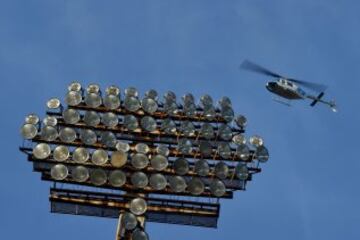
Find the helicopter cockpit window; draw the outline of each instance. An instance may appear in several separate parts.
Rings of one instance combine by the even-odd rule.
[[[293,87],[293,84],[291,82],[287,82],[287,85],[291,87]]]

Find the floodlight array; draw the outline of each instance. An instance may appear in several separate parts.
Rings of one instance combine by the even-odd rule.
[[[241,115],[235,116],[230,99],[226,97],[221,98],[216,105],[209,95],[203,95],[197,105],[193,94],[185,94],[179,103],[174,92],[170,91],[164,94],[162,101],[155,90],[148,90],[141,99],[137,90],[132,87],[125,89],[123,95],[118,87],[110,86],[102,92],[98,84],[91,84],[85,89],[76,81],[68,86],[64,106],[58,98],[51,98],[47,103],[47,114],[42,121],[35,113],[28,115],[21,129],[22,136],[29,144],[22,148],[29,156],[29,160],[34,163],[34,170],[42,172],[42,179],[57,182],[89,186],[106,189],[116,189],[137,194],[138,198],[131,200],[128,212],[124,213],[123,219],[128,219],[130,225],[134,240],[138,234],[140,239],[147,239],[146,233],[132,224],[134,217],[146,215],[146,201],[141,196],[152,194],[221,198],[230,198],[234,190],[244,190],[247,181],[251,179],[252,174],[260,171],[257,165],[268,160],[269,155],[262,138],[256,135],[247,139],[244,135],[247,119]]]

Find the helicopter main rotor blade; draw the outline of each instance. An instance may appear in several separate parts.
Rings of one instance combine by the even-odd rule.
[[[326,90],[327,88],[327,86],[322,84],[315,83],[309,82],[304,81],[290,78],[287,79],[287,80],[297,83],[309,89],[310,89],[314,90],[318,92],[322,92]]]
[[[271,76],[277,78],[282,78],[282,76],[267,69],[248,60],[245,60],[240,66],[240,68],[247,69],[245,70],[256,72],[264,75]]]

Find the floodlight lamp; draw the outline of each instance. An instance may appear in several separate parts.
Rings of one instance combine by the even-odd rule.
[[[256,157],[258,160],[258,161],[263,163],[268,161],[269,157],[269,153],[266,147],[262,145],[257,147],[255,153]]]
[[[70,106],[76,106],[80,104],[82,100],[82,96],[81,92],[77,91],[70,91],[66,94],[65,98],[65,102]]]
[[[136,88],[134,87],[128,87],[130,88],[126,88],[125,91],[125,96],[128,97],[133,97],[137,98],[138,96],[138,92]]]
[[[255,136],[250,137],[249,141],[250,143],[251,144],[256,147],[262,146],[264,143],[263,139],[259,136],[257,135],[253,135]]]
[[[214,137],[214,130],[211,124],[209,123],[204,123],[201,127],[200,134],[201,132],[202,137],[203,137],[208,140]]]
[[[133,131],[138,128],[139,124],[138,125],[138,121],[136,117],[132,115],[126,115],[124,118],[124,125],[128,130]]]
[[[201,142],[200,140],[199,148],[201,155],[205,157],[210,157],[212,154],[212,145],[210,141],[206,141],[202,140]]]
[[[155,131],[157,127],[157,123],[156,123],[155,119],[149,116],[146,116],[141,119],[141,125],[143,129],[149,132],[151,132]]]
[[[83,163],[86,162],[89,158],[89,153],[87,149],[82,147],[79,147],[75,149],[72,154],[72,158],[75,162],[79,163]]]
[[[236,150],[236,155],[241,158],[241,159],[245,161],[249,159],[250,155],[250,150],[248,146],[244,144],[240,144],[240,146],[239,144]]]
[[[135,229],[132,234],[131,239],[134,240],[149,240],[148,234],[144,231],[140,229]]]
[[[206,105],[205,107],[204,105],[203,114],[204,115],[206,119],[211,120],[213,120],[216,116],[216,111],[214,107],[215,106],[210,105]]]
[[[152,89],[151,89],[149,90],[145,93],[145,96],[148,98],[150,98],[156,101],[158,100],[158,94],[156,90]]]
[[[150,176],[149,182],[151,187],[156,190],[163,190],[167,185],[167,181],[163,174],[157,173],[155,173]]]
[[[112,152],[112,153],[110,161],[112,166],[120,168],[124,166],[125,165],[127,161],[128,155],[127,153],[121,150],[119,150]]]
[[[43,124],[46,126],[50,126],[55,127],[57,125],[58,121],[56,117],[52,116],[46,116],[43,120]]]
[[[178,140],[178,151],[183,154],[190,154],[192,151],[192,142],[188,139],[183,138]]]
[[[232,121],[234,117],[234,113],[233,109],[229,106],[225,106],[223,107],[222,107],[221,111],[221,115],[224,119],[228,123]]]
[[[213,100],[211,96],[207,94],[206,94],[202,96],[201,95],[200,102],[201,103],[203,107],[208,106],[212,106],[213,104]]]
[[[161,124],[161,130],[168,134],[173,134],[177,132],[175,131],[177,131],[175,122],[169,118],[165,119],[164,119]]]
[[[224,159],[230,159],[231,157],[231,150],[230,145],[226,142],[219,142],[218,145],[218,149],[217,149],[220,156]]]
[[[147,97],[146,97],[142,99],[141,103],[142,109],[146,112],[150,114],[152,114],[157,111],[158,107],[158,105],[154,99]]]
[[[170,152],[169,148],[165,145],[163,144],[161,144],[156,147],[156,152],[161,155],[166,157],[167,156],[168,156]]]
[[[139,101],[136,97],[130,96],[126,96],[125,101],[124,99],[124,103],[125,109],[131,112],[135,112],[135,111],[139,110],[140,106],[141,106]]]
[[[147,154],[150,150],[149,146],[147,144],[143,143],[137,143],[135,146],[135,151],[138,153]]]
[[[183,110],[184,114],[188,117],[194,117],[196,114],[196,105],[193,103],[189,103],[191,104],[186,104],[183,106]]]
[[[136,172],[131,175],[131,183],[137,188],[145,188],[148,184],[148,178],[146,174],[142,172]]]
[[[247,167],[246,164],[240,162],[240,164],[239,162],[235,168],[235,173],[238,179],[239,178],[241,180],[247,180],[249,176],[249,172]]]
[[[86,91],[89,95],[91,93],[98,94],[100,91],[100,86],[97,84],[91,84],[87,87]]]
[[[106,91],[106,95],[110,95],[119,96],[120,94],[120,89],[116,86],[112,85],[108,87],[107,86],[105,93]]]
[[[107,147],[111,148],[115,147],[116,143],[117,143],[117,139],[114,133],[109,131],[105,132],[104,131],[101,135],[101,140],[102,144],[103,144]]]
[[[97,126],[100,122],[100,117],[98,113],[94,111],[86,111],[84,115],[83,120],[87,126],[91,126],[93,127]]]
[[[214,179],[211,183],[210,186],[210,190],[213,195],[217,197],[220,197],[224,195],[226,191],[226,188],[223,182],[219,181],[221,180]]]
[[[195,128],[192,122],[190,121],[183,121],[181,124],[179,129],[182,134],[187,137],[195,135]]]
[[[227,107],[231,107],[232,104],[230,98],[229,98],[225,96],[223,97],[219,100],[219,104],[221,108]]]
[[[192,178],[188,183],[188,190],[191,194],[195,195],[199,195],[203,193],[205,188],[204,184],[199,178],[195,177],[196,178]]]
[[[141,215],[145,213],[147,209],[147,205],[146,201],[142,198],[134,198],[130,203],[130,210],[133,214],[137,215]]]
[[[77,182],[84,182],[88,180],[89,178],[89,172],[87,168],[83,166],[77,166],[73,168],[71,174],[73,180]]]
[[[232,130],[229,126],[225,124],[221,124],[218,130],[218,135],[219,135],[221,139],[228,141],[232,139]]]
[[[116,187],[120,187],[124,185],[126,181],[126,176],[124,172],[120,170],[115,170],[111,172],[109,176],[109,182],[112,186]]]
[[[80,83],[76,82],[73,82],[69,84],[68,89],[69,92],[72,91],[78,92],[81,91],[82,87]]]
[[[49,145],[45,143],[40,143],[36,145],[33,150],[33,154],[36,159],[46,159],[51,153],[51,149]]]
[[[239,115],[235,117],[235,123],[236,123],[238,127],[243,128],[247,125],[247,121],[246,117],[242,115]]]
[[[94,185],[99,186],[104,185],[107,181],[107,176],[106,172],[102,169],[94,169],[90,174],[90,180]]]
[[[103,164],[107,163],[108,159],[108,154],[105,150],[101,149],[98,149],[96,150],[92,153],[91,160],[94,164],[99,165],[105,165]]]
[[[26,139],[32,139],[37,135],[38,131],[37,127],[35,125],[31,124],[27,124],[29,123],[25,124],[21,127],[20,132],[23,138]]]
[[[48,109],[58,109],[61,105],[61,103],[59,99],[57,98],[52,98],[48,100],[46,104]]]
[[[202,159],[195,161],[195,172],[200,176],[207,176],[209,174],[210,168],[206,160]]]
[[[184,175],[188,173],[189,169],[189,165],[188,161],[184,158],[179,158],[174,161],[173,166],[175,173],[179,175]]]
[[[137,219],[135,215],[129,212],[125,212],[123,215],[122,220],[123,226],[124,224],[125,229],[130,230],[136,229],[134,228],[136,227],[138,223]]]
[[[193,104],[195,103],[195,99],[193,95],[190,93],[186,93],[186,94],[182,96],[182,98],[184,105],[188,105]]]
[[[96,143],[97,141],[97,137],[96,133],[92,130],[88,129],[82,129],[80,132],[80,138],[83,143],[87,145],[92,145]]]
[[[118,151],[122,151],[126,153],[127,152],[130,150],[130,147],[128,143],[122,141],[118,141],[115,147]]]
[[[69,150],[66,146],[62,145],[60,145],[56,147],[55,148],[53,152],[53,156],[56,161],[64,161],[68,159],[69,155],[70,155]]]
[[[176,95],[175,93],[171,91],[167,91],[164,95],[165,102],[168,101],[176,102]]]
[[[25,119],[25,123],[30,124],[36,125],[38,124],[40,120],[38,116],[34,114],[31,114],[27,115]]]
[[[175,101],[169,100],[165,102],[164,106],[164,110],[168,115],[173,116],[177,114],[179,109],[178,108],[178,107]]]
[[[66,128],[62,128],[59,133],[59,137],[62,141],[67,143],[74,142],[77,136],[75,130],[73,128],[65,127]],[[48,125],[47,127],[49,127]]]
[[[53,179],[56,180],[60,181],[65,179],[68,175],[68,169],[65,165],[61,164],[57,164],[51,167],[50,174]]]
[[[55,127],[51,126],[46,126],[42,127],[41,131],[40,135],[41,133],[41,139],[48,141],[52,141],[56,140],[57,136],[58,138],[58,133]]]
[[[117,126],[118,122],[118,116],[115,114],[111,112],[107,112],[102,115],[102,119],[101,120],[104,125],[110,128],[115,128],[113,127]]]
[[[234,135],[232,139],[233,143],[238,144],[236,145],[246,144],[246,139],[244,135],[240,134],[235,134],[237,135]]]
[[[168,165],[168,161],[166,157],[160,154],[158,154],[153,156],[152,155],[151,161],[151,165],[155,170],[160,171],[165,170]]]
[[[87,93],[85,97],[85,101],[84,99],[86,105],[90,107],[95,108],[99,107],[102,103],[102,99],[100,95],[98,93],[90,92],[91,93]]]
[[[67,109],[62,112],[62,115],[65,122],[66,123],[70,124],[74,124],[78,122],[80,119],[80,115],[78,111],[74,109]]]
[[[149,162],[149,161],[148,157],[144,154],[140,153],[136,153],[135,155],[134,153],[131,159],[131,163],[134,168],[138,169],[142,169],[148,166]]]
[[[229,169],[227,165],[223,162],[220,162],[215,165],[215,175],[220,179],[226,179],[229,173]]]
[[[112,110],[116,109],[120,107],[121,103],[120,99],[118,95],[110,94],[111,95],[107,95],[103,97],[103,103],[105,107]]]
[[[184,192],[187,186],[186,182],[184,178],[180,176],[171,176],[169,179],[169,183],[171,190],[178,193],[180,192]]]

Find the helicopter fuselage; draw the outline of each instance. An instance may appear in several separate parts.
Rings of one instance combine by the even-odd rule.
[[[302,99],[306,98],[306,93],[297,85],[292,82],[282,78],[281,78],[274,82],[268,82],[266,85],[267,90],[275,94],[287,99],[293,100],[298,99]]]

